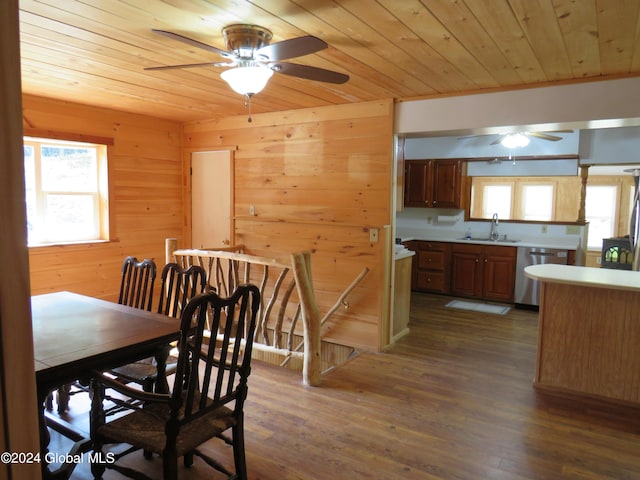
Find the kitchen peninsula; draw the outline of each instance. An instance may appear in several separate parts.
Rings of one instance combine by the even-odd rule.
[[[640,272],[561,265],[536,265],[525,268],[525,274],[542,283],[538,330],[538,350],[534,386],[543,392],[577,395],[640,406],[640,324],[638,316],[640,309]]]

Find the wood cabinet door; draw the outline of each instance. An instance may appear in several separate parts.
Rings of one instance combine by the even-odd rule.
[[[470,252],[459,252],[453,251],[451,258],[451,292],[453,295],[466,296],[480,296],[482,292],[482,268],[481,255]]]
[[[431,162],[427,160],[410,160],[405,162],[405,186],[404,205],[410,207],[431,207],[431,190],[430,186],[431,180]]]
[[[482,296],[486,299],[509,302],[513,301],[515,282],[515,267],[516,265],[515,248],[509,247],[492,247],[490,246],[485,248],[485,253],[483,261],[484,265]]]
[[[432,205],[439,208],[460,208],[461,202],[461,163],[459,160],[445,161],[440,160],[433,162]]]

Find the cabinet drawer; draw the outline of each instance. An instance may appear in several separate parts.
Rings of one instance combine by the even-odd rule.
[[[416,241],[417,249],[421,250],[430,251],[439,251],[448,252],[450,249],[450,244],[445,242],[420,241]]]
[[[416,289],[422,291],[428,291],[442,293],[449,293],[449,287],[445,273],[432,272],[426,271],[418,271],[416,281]]]
[[[506,246],[487,245],[485,248],[485,254],[488,256],[497,256],[516,259],[517,253],[517,247]]]
[[[476,255],[482,255],[484,249],[483,245],[479,244],[474,244],[457,243],[453,244],[452,253],[454,254],[458,253]]]
[[[418,269],[423,269],[439,271],[444,271],[446,264],[446,257],[445,252],[439,251],[417,251],[418,259],[417,263]]]

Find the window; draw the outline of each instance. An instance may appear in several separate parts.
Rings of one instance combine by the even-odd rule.
[[[498,185],[485,185],[483,189],[483,202],[482,214],[483,218],[491,218],[495,212],[500,219],[511,219],[512,190],[512,186],[508,184],[504,185],[496,184]]]
[[[106,163],[107,145],[37,138],[24,138],[24,155],[28,245],[98,240],[107,238],[108,207],[107,203],[107,172]]]
[[[472,177],[472,190],[470,212],[472,218],[491,219],[494,213],[498,213],[499,219],[529,221],[557,221],[556,210],[557,181],[550,178],[542,178],[533,180],[529,178],[517,177],[508,180],[498,177]],[[576,214],[578,205],[571,213]]]
[[[593,185],[587,187],[586,194],[585,215],[586,219],[589,223],[589,227],[587,244],[588,248],[602,248],[602,242],[604,238],[608,238],[614,236],[615,229],[616,209],[618,193],[618,187],[609,185]]]
[[[521,217],[526,221],[551,221],[553,218],[553,210],[554,188],[552,184],[524,184],[522,187],[522,203],[521,205],[522,213]]]

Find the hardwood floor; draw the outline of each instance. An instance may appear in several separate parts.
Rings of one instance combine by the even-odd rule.
[[[459,480],[640,479],[640,417],[637,411],[623,408],[604,408],[600,405],[541,396],[532,387],[536,350],[536,312],[513,309],[503,316],[444,308],[450,297],[413,293],[410,333],[384,354],[363,353],[325,375],[321,387],[302,387],[298,373],[254,361],[246,410],[246,452],[250,479],[260,480],[365,479],[428,479]],[[191,480],[224,478],[196,458],[194,468],[181,470],[182,478]],[[130,461],[160,479],[160,459],[147,461],[136,455]],[[87,465],[80,465],[73,474],[75,479],[90,478]],[[230,449],[215,442],[211,446],[230,460]],[[122,478],[111,471],[104,478]]]

